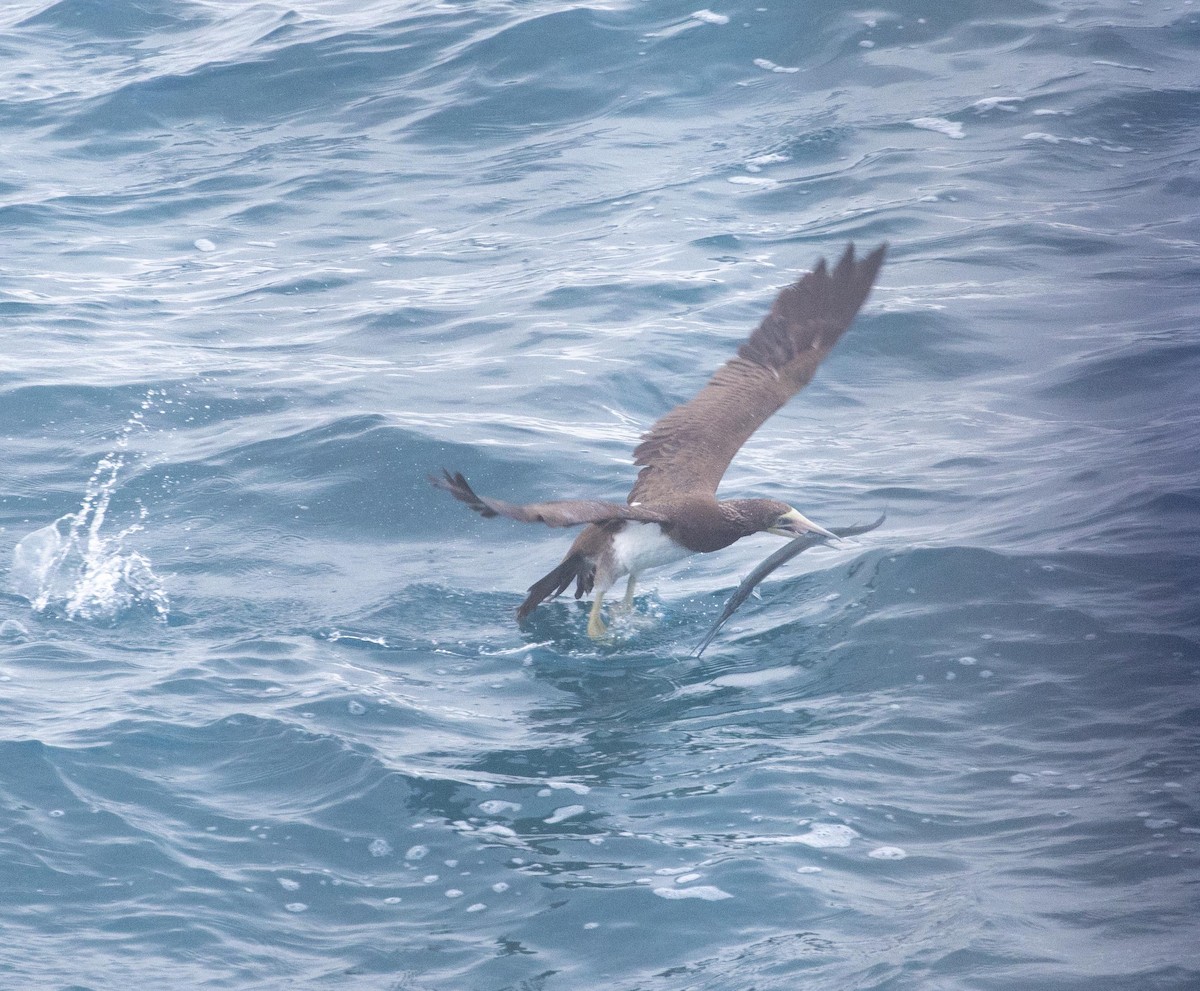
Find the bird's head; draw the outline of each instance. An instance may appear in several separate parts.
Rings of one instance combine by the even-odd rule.
[[[734,507],[742,525],[746,528],[747,533],[766,532],[774,535],[792,538],[808,533],[814,533],[830,538],[837,539],[835,534],[813,522],[791,506],[778,500],[764,499],[732,500],[724,504]]]
[[[836,535],[810,520],[794,508],[781,503],[781,511],[777,516],[772,524],[766,528],[766,532],[780,536],[792,538],[800,536],[806,533],[814,533],[830,538],[836,539]]]

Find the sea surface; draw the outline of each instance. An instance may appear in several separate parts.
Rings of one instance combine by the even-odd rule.
[[[0,19],[0,990],[407,991],[1184,991],[1200,978],[1200,0],[960,0],[956,2],[549,0],[8,0]],[[808,551],[771,575],[699,658],[694,649],[742,578],[780,544],[767,535],[644,577],[634,607],[601,642],[586,637],[587,604],[565,597],[514,623],[526,587],[559,562],[571,534],[476,516],[425,481],[444,466],[501,500],[625,496],[638,435],[699,387],[764,315],[778,289],[846,245],[891,245],[875,294],[811,386],[755,435],[728,472],[721,494],[783,498],[828,527],[887,520],[864,537]]]

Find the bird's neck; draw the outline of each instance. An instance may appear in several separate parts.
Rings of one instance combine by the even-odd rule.
[[[729,546],[748,533],[736,509],[736,501],[726,502],[707,500],[689,507],[689,511],[681,515],[666,528],[668,535],[694,553],[709,553]]]

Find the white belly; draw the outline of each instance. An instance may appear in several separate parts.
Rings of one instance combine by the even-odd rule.
[[[657,523],[629,522],[613,539],[613,554],[616,571],[614,578],[630,573],[635,575],[646,569],[674,563],[690,556],[691,552],[668,538]]]

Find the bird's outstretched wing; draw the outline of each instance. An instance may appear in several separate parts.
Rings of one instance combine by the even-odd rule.
[[[659,503],[683,495],[714,494],[733,457],[749,437],[811,379],[821,361],[852,322],[869,293],[883,261],[886,245],[882,245],[864,258],[856,259],[852,243],[831,272],[822,259],[814,270],[780,292],[769,314],[738,350],[738,354],[719,369],[706,386],[689,401],[672,410],[651,427],[634,452],[635,464],[644,466],[628,496],[629,503]]]
[[[653,510],[599,500],[558,500],[538,503],[516,504],[478,496],[461,473],[452,474],[444,469],[442,477],[429,475],[428,479],[436,487],[449,493],[485,518],[501,516],[522,522],[540,523],[553,527],[569,527],[589,523],[599,523],[619,519],[647,522],[666,522],[667,516]]]

